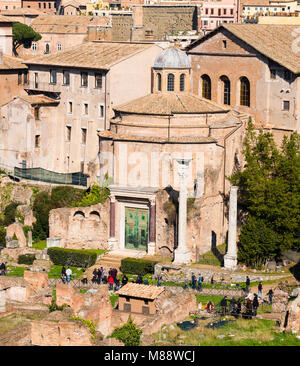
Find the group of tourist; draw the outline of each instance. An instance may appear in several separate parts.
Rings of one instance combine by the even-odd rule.
[[[70,267],[68,266],[64,266],[62,267],[61,276],[62,282],[65,283],[67,282],[68,283],[70,282],[72,275],[72,271]]]
[[[190,287],[193,289],[199,289],[197,290],[202,291],[202,285],[204,281],[203,275],[199,274],[198,281],[194,273],[192,273],[191,278],[191,282]],[[185,279],[184,288],[185,289],[187,289],[189,287],[189,283],[188,279]],[[212,277],[212,282],[213,280],[213,275]]]

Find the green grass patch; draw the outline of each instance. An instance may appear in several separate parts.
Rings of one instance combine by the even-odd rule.
[[[32,244],[32,248],[40,250],[42,250],[46,248],[47,248],[47,241],[45,240],[43,240]]]
[[[61,271],[63,266],[53,265],[52,265],[48,274],[48,278],[60,278],[61,276]],[[85,269],[76,267],[69,267],[72,271],[73,276],[75,274],[75,278],[74,276],[71,277],[77,279],[83,272],[84,274]]]
[[[111,304],[114,309],[116,302],[117,301],[119,296],[116,294],[111,294],[110,297]]]
[[[172,327],[168,326],[164,326],[161,331],[153,335],[156,341],[160,341],[167,342],[172,345],[208,346],[300,346],[300,341],[295,334],[287,333],[281,333],[278,325],[275,320],[270,320],[254,318],[250,320],[242,319],[238,319],[230,322],[218,328],[208,328],[207,324],[220,320],[220,318],[199,320],[197,326],[189,331],[185,331],[181,329],[174,323]],[[225,320],[226,318],[221,318]]]
[[[26,267],[21,267],[9,265],[7,267],[7,276],[18,277],[24,277],[24,271],[29,269]]]
[[[207,264],[217,266],[221,266],[223,263],[223,258],[226,253],[226,243],[224,243],[220,245],[216,247],[216,248],[213,252],[212,250],[207,252],[202,255],[200,255],[198,260],[197,263],[200,264]]]

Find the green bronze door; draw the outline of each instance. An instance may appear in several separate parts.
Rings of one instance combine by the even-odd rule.
[[[129,207],[125,207],[125,248],[139,250],[147,250],[148,238],[148,209],[133,208]]]

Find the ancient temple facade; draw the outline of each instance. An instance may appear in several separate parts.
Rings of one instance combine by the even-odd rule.
[[[114,116],[110,121],[109,129],[98,133],[99,139],[100,172],[102,177],[107,173],[114,180],[110,188],[110,215],[108,248],[114,250],[130,249],[174,258],[175,252],[183,245],[178,237],[178,217],[180,190],[184,186],[187,197],[185,243],[191,261],[197,261],[198,255],[210,250],[214,246],[225,242],[228,226],[226,201],[225,197],[229,193],[230,182],[225,178],[242,166],[241,148],[248,116],[232,110],[227,105],[220,105],[191,93],[191,67],[189,58],[186,53],[173,47],[164,50],[157,56],[152,71],[152,89],[150,94],[127,103],[114,107]],[[180,182],[180,164],[185,161],[189,162],[184,183]]]

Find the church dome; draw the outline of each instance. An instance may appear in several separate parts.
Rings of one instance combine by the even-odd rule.
[[[188,57],[186,53],[183,51],[177,48],[173,47],[163,50],[156,58],[154,64],[154,68],[163,68],[182,69],[191,68],[190,62]]]

